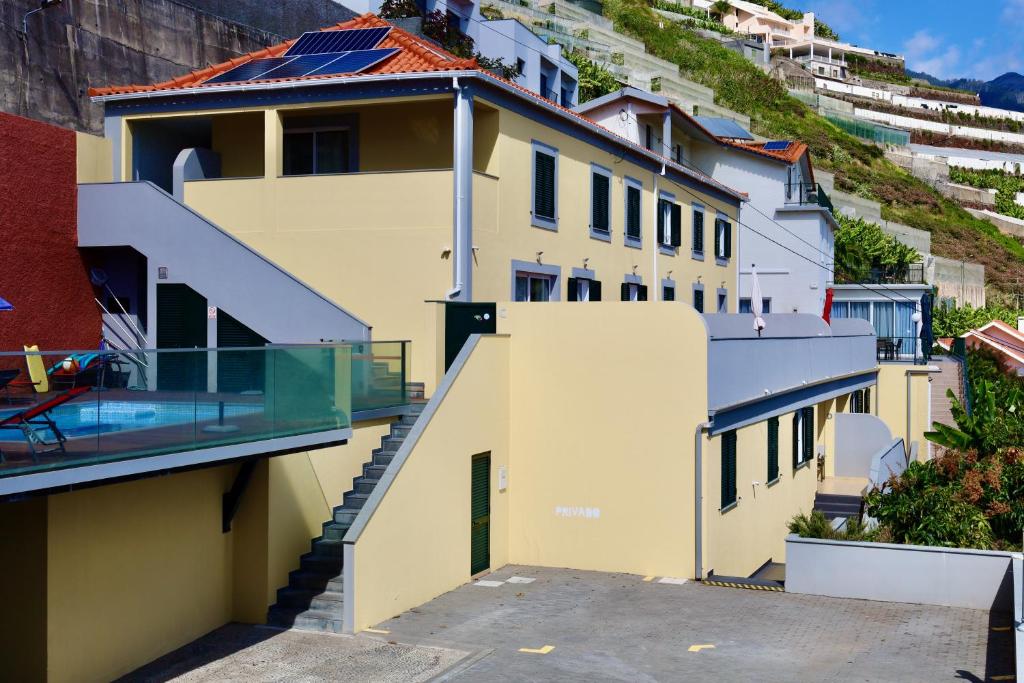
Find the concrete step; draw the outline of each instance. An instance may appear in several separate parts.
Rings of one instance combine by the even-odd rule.
[[[300,569],[289,573],[289,588],[303,589],[320,592],[326,591],[343,592],[343,578],[342,574],[326,573]]]
[[[361,493],[371,493],[374,489],[379,481],[379,478],[371,478],[363,476],[354,478],[353,483],[353,491]]]
[[[302,588],[289,586],[278,590],[276,606],[317,610],[318,611],[332,611],[340,609],[343,598],[343,593],[339,591],[327,590],[321,590],[314,588]]]
[[[368,463],[363,465],[363,476],[369,478],[374,478],[379,480],[383,475],[387,467],[386,465],[377,465]]]
[[[343,561],[340,554],[336,556],[308,553],[301,556],[300,561],[300,569],[322,574],[332,574],[335,576],[342,574],[343,565]]]
[[[343,542],[339,539],[319,538],[311,541],[312,553],[317,556],[341,558],[343,553]]]
[[[335,508],[333,512],[334,521],[339,524],[350,526],[358,515],[359,509],[347,508],[344,506],[340,506]]]
[[[332,520],[323,523],[323,530],[322,535],[324,539],[342,540],[352,524],[346,523],[342,524]]]
[[[361,508],[368,498],[369,494],[351,491],[344,494],[344,506],[347,508]]]
[[[394,439],[399,439],[404,440],[408,435],[412,429],[412,425],[399,423],[392,423],[391,428],[391,437]]]
[[[340,606],[337,610],[324,611],[316,610],[304,610],[297,608],[290,608],[276,605],[271,607],[268,613],[268,623],[273,626],[319,632],[342,633],[343,627],[342,622],[343,618]]]
[[[394,452],[388,453],[375,453],[372,461],[374,465],[388,465],[391,461],[395,454]]]

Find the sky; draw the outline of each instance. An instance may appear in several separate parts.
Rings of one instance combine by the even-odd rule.
[[[784,4],[811,11],[837,31],[845,42],[904,55],[908,69],[926,72],[940,78],[968,77],[989,80],[1009,71],[1024,73],[1024,0],[971,0],[966,2],[950,0],[803,0]]]

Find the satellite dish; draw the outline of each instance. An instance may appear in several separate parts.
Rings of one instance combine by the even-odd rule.
[[[109,277],[105,270],[99,267],[90,269],[90,277],[91,283],[95,286],[103,286],[109,281]]]

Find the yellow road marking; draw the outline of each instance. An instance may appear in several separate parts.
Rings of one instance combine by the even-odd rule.
[[[699,652],[704,649],[715,649],[715,645],[711,644],[694,644],[696,645],[691,645],[688,649],[689,652]]]
[[[390,630],[379,629],[367,628],[363,630],[368,633],[383,634],[390,634]]]
[[[520,648],[518,652],[533,654],[547,654],[553,651],[555,647],[550,645],[546,645],[542,647],[537,649],[525,648]]]
[[[997,681],[1008,681],[1015,680],[1015,675],[1000,675],[998,676],[992,676],[990,680]]]
[[[1001,632],[1008,631],[1012,630],[1010,626],[1007,626],[1003,627],[992,627],[991,630],[997,632]]]
[[[647,576],[643,578],[644,583],[645,582],[651,582],[656,577],[652,576]]]
[[[709,580],[711,579],[707,579],[702,582],[706,585],[722,587],[727,587],[754,590],[770,591],[779,592],[784,592],[784,588],[780,586],[751,584]]]

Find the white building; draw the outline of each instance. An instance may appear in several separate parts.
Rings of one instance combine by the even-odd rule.
[[[738,242],[740,311],[748,307],[752,268],[756,268],[768,312],[823,314],[827,289],[832,279],[835,222],[825,192],[816,184],[807,145],[797,142],[758,143],[734,122],[703,117],[694,118],[661,96],[632,88],[626,88],[578,106],[576,110],[627,139],[661,153],[677,162],[691,166],[730,187],[739,188],[749,195],[749,202],[742,207]],[[713,258],[716,245],[693,245],[691,259]]]

